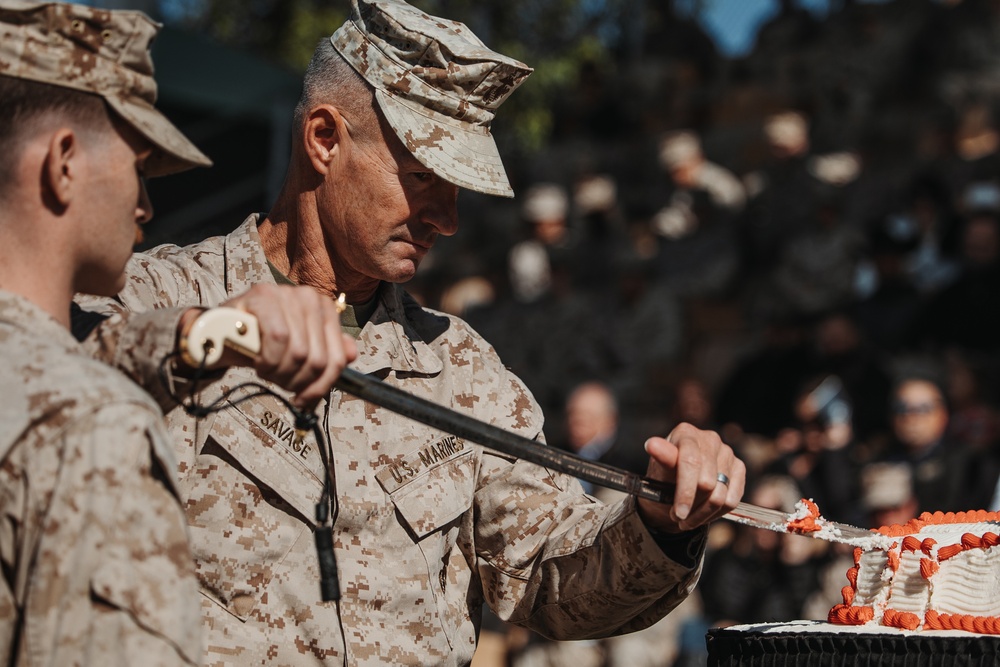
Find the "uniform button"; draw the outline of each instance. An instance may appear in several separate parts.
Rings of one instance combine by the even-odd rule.
[[[233,611],[240,617],[248,616],[254,608],[256,602],[253,596],[246,594],[240,594],[233,597],[232,602]]]

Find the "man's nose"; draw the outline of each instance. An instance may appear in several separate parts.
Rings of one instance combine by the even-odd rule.
[[[439,179],[434,191],[433,202],[425,210],[424,221],[434,227],[438,233],[444,236],[450,236],[456,233],[458,229],[457,199],[459,188],[455,185]]]
[[[140,186],[139,199],[137,203],[136,217],[138,224],[146,224],[153,216],[153,209],[144,180],[140,180]]]

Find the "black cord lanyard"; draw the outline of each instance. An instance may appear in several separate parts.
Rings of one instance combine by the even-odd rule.
[[[175,353],[165,357],[159,365],[158,375],[168,395],[182,407],[186,414],[199,419],[260,396],[274,396],[293,414],[296,431],[301,434],[311,430],[316,440],[324,471],[323,487],[320,500],[315,507],[315,524],[314,535],[320,571],[320,585],[322,600],[326,602],[340,600],[340,589],[332,534],[333,495],[331,489],[332,469],[331,465],[332,451],[319,426],[317,415],[298,409],[278,393],[258,382],[246,382],[228,389],[216,400],[206,405],[199,403],[196,397],[198,386],[205,374],[204,364],[196,368],[191,383],[191,391],[186,398],[175,394],[168,376],[167,364],[180,356]],[[229,400],[236,392],[246,388],[254,388],[254,392],[234,400]]]

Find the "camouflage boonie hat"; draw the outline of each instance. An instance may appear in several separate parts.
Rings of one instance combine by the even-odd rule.
[[[152,143],[156,149],[146,163],[146,176],[159,176],[199,166],[210,166],[212,162],[154,107],[157,91],[149,49],[160,26],[141,12],[128,10],[102,10],[74,4],[17,0],[0,0],[0,74],[73,89],[101,96],[114,111]]]
[[[444,179],[459,186],[488,194],[512,197],[513,193],[489,127],[497,108],[533,70],[522,63],[491,50],[463,23],[431,16],[399,0],[352,0],[352,15],[330,38],[334,47],[374,88],[378,104],[392,128],[409,151],[425,166]]]

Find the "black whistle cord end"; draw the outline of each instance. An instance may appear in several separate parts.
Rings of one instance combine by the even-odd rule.
[[[320,582],[321,594],[323,602],[336,601],[340,599],[340,591],[339,580],[333,544],[332,526],[322,525],[316,528],[315,539],[320,571]]]

